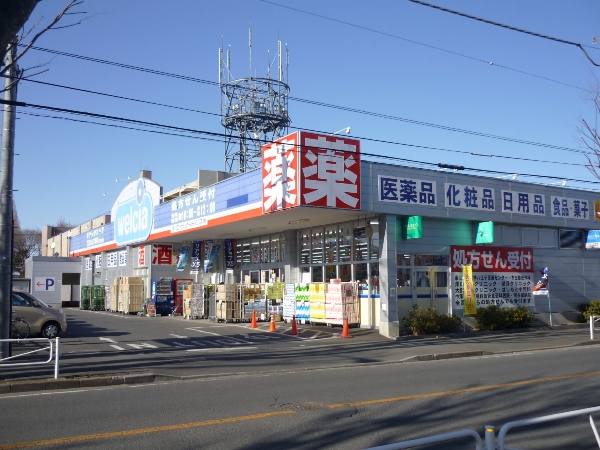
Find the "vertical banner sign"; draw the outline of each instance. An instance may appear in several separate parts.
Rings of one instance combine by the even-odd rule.
[[[475,293],[475,289],[473,281],[472,272],[472,265],[465,265],[462,270],[463,274],[463,290],[464,312],[465,315],[477,315],[477,309]]]
[[[190,252],[190,246],[182,246],[177,264],[177,271],[180,272],[184,271]]]
[[[225,270],[233,270],[235,265],[235,239],[224,239],[225,255]]]
[[[218,255],[220,251],[221,243],[219,242],[213,242],[211,250],[210,255],[207,250],[205,255],[209,255],[208,259],[208,261],[207,261],[205,256],[205,273],[208,273],[212,271],[216,263],[216,260]]]
[[[138,247],[138,267],[143,267],[146,265],[145,262],[145,251],[146,247],[142,245],[143,246]]]
[[[198,274],[201,264],[201,257],[202,241],[193,241],[192,246],[191,265],[190,270],[190,274]]]
[[[207,273],[209,272],[210,256],[214,245],[214,241],[212,240],[207,240],[205,241],[204,242],[204,272]]]

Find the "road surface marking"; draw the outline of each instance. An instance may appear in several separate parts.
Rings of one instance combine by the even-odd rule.
[[[138,344],[127,344],[127,345],[136,349],[151,348],[151,349],[155,348],[159,348],[157,346],[152,344],[146,343],[140,343]]]
[[[117,343],[118,342],[110,338],[100,337],[99,340],[101,340],[113,343]]]
[[[111,345],[109,346],[118,350],[124,350],[126,349],[117,345]]]
[[[177,335],[175,334],[170,334],[170,336],[172,336],[176,338],[188,338],[188,336]]]
[[[337,408],[363,406],[404,401],[431,398],[459,394],[507,388],[512,387],[529,385],[556,381],[560,381],[590,376],[600,375],[600,371],[596,371],[577,374],[573,374],[553,377],[533,379],[514,382],[468,388],[447,391],[419,394],[392,398],[373,400],[343,403],[328,405],[329,408]]]
[[[295,414],[294,410],[285,410],[281,411],[258,414],[205,421],[155,427],[138,429],[77,436],[19,443],[12,444],[0,445],[0,450],[4,450],[40,446],[57,445],[96,440],[137,435],[152,433],[186,429],[227,423],[231,423],[268,418],[283,415]]]
[[[221,351],[244,351],[257,349],[259,347],[226,347],[224,348],[210,348],[192,349],[185,350],[188,352],[203,352],[210,351],[208,352]]]

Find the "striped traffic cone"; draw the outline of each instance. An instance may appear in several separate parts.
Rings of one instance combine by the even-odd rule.
[[[343,330],[341,336],[343,338],[350,338],[353,336],[350,336],[349,329],[348,319],[349,318],[345,317],[343,326]]]
[[[298,333],[296,319],[295,315],[293,315],[292,322],[291,335],[297,335]]]
[[[272,313],[271,316],[270,326],[269,331],[272,332],[276,331],[276,327],[274,317],[274,313]]]

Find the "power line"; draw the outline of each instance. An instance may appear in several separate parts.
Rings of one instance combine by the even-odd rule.
[[[474,153],[474,152],[427,146],[390,141],[363,137],[359,139],[375,142],[418,148],[455,153],[465,154],[473,156],[481,156],[505,159],[554,164],[577,166],[585,167],[585,164],[569,163],[558,161],[553,161],[516,157],[501,155]],[[222,117],[220,114],[186,108],[154,102],[126,97],[62,85],[26,79],[23,81],[28,81],[60,88],[68,89],[86,93],[104,96],[159,106],[212,115]],[[63,117],[36,115],[31,113],[28,115],[58,119]],[[584,150],[565,149],[579,153],[586,154]],[[120,127],[140,131],[145,131],[138,128]],[[307,131],[320,132],[322,131],[309,130],[303,127],[299,127]],[[66,120],[77,122],[77,120],[64,118]],[[80,121],[78,122],[93,123],[89,121]],[[171,133],[161,133],[168,134],[174,135]],[[105,124],[95,123],[101,125]]]
[[[550,36],[508,25],[475,16],[461,12],[425,2],[421,0],[409,0],[409,1],[436,9],[463,17],[483,22],[484,23],[504,28],[526,34],[561,43],[578,47],[585,55],[590,62],[596,67],[600,67],[600,65],[593,61],[589,54],[585,50],[581,44],[563,39]]]
[[[415,125],[423,126],[475,136],[540,147],[559,150],[581,153],[581,150],[513,138],[499,136],[491,134],[431,123],[417,120],[404,118],[387,114],[374,112],[347,107],[311,100],[294,97],[289,97],[290,100],[313,105],[374,117],[403,122]],[[44,51],[70,57],[134,70],[138,70],[163,76],[167,76],[188,81],[198,82],[211,85],[218,86],[218,83],[187,76],[133,66],[64,52],[36,47],[30,47],[35,50]]]
[[[490,65],[490,61],[485,60],[460,53],[409,39],[400,36],[363,26],[307,11],[267,0],[259,0],[265,3],[280,7],[285,8],[330,21],[339,23],[348,26],[400,40],[457,56],[486,64],[488,66]],[[542,76],[530,73],[499,64],[494,62],[493,66],[513,71],[537,78],[541,79],[573,88],[586,92],[590,90],[563,82],[555,80]]]
[[[20,107],[42,109],[50,110],[64,113],[87,116],[107,120],[121,121],[140,125],[144,126],[155,127],[181,132],[205,135],[212,137],[225,137],[225,134],[179,127],[132,119],[89,112],[42,105],[32,104],[24,102],[7,101],[0,98],[0,104],[5,104]],[[387,160],[391,160],[426,166],[442,166],[438,163],[434,163],[378,154],[361,152],[361,155],[377,158],[383,158]],[[562,177],[520,173],[519,175],[528,177],[558,180],[592,184],[600,184],[600,181],[589,181]],[[506,174],[506,172],[484,169],[461,167],[461,170],[467,170],[485,173]],[[145,132],[151,130],[141,130]],[[181,137],[188,137],[183,135]]]

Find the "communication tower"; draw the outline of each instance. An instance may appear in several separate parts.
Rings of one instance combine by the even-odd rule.
[[[223,48],[219,48],[219,84],[221,92],[221,122],[225,129],[225,171],[242,173],[261,166],[263,145],[286,135],[289,127],[288,105],[289,87],[286,83],[288,76],[289,52],[286,46],[285,80],[283,74],[282,49],[281,41],[278,41],[278,51],[273,61],[269,60],[266,78],[252,77],[252,34],[250,28],[249,33],[250,63],[250,77],[236,79],[231,75],[230,52],[228,48],[225,62],[223,58]],[[276,60],[278,64],[278,73],[276,79],[271,77],[271,67]]]

